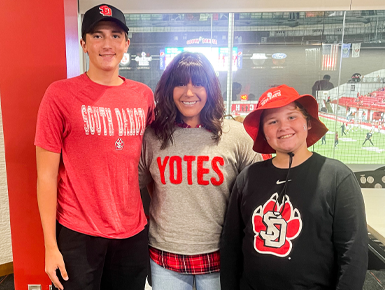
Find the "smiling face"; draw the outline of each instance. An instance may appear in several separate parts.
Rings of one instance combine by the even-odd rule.
[[[207,93],[205,87],[199,83],[193,84],[191,80],[186,84],[181,84],[173,88],[173,96],[174,102],[178,110],[183,121],[187,124],[194,128],[195,127],[200,124],[200,114],[207,101]]]
[[[119,25],[112,21],[100,21],[91,32],[86,34],[86,41],[81,40],[81,44],[83,51],[89,55],[89,71],[93,73],[100,73],[119,70],[119,64],[124,54],[127,50],[129,46],[129,40],[126,40],[125,33]]]
[[[311,129],[310,124],[295,103],[291,103],[283,107],[266,110],[263,115],[263,131],[268,144],[276,151],[277,155],[284,153],[292,152],[294,154],[307,151],[307,146],[306,139],[308,134],[308,130]]]

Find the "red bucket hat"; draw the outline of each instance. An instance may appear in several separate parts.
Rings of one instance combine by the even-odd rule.
[[[270,153],[275,153],[275,151],[266,141],[263,131],[260,130],[261,116],[263,110],[283,107],[295,101],[301,104],[311,117],[311,128],[308,132],[307,140],[307,147],[309,147],[317,142],[328,130],[324,124],[318,119],[318,106],[317,102],[313,96],[307,94],[301,95],[293,88],[286,85],[280,85],[282,86],[275,87],[268,90],[260,97],[256,109],[245,118],[243,124],[247,133],[251,136],[254,141],[253,150],[259,153],[267,154]]]

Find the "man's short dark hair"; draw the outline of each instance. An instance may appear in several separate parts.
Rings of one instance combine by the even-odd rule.
[[[331,78],[331,76],[326,74],[326,75],[323,76],[323,79],[326,80],[330,80]]]

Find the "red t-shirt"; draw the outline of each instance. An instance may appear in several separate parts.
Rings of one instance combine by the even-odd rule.
[[[60,224],[72,230],[89,235],[117,239],[130,237],[143,230],[146,222],[141,199],[138,181],[138,166],[141,150],[142,139],[146,126],[151,123],[154,117],[154,102],[152,90],[143,84],[123,78],[124,82],[121,86],[104,86],[93,82],[84,74],[77,77],[55,82],[49,86],[42,100],[38,115],[35,145],[47,150],[62,154],[59,170],[57,219]]]

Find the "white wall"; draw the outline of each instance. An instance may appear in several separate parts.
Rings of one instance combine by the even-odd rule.
[[[0,265],[8,263],[13,261],[12,254],[11,236],[10,227],[10,220],[9,209],[8,194],[6,172],[5,156],[4,147],[4,140],[2,119],[1,108],[0,110]]]
[[[191,1],[169,0],[158,1],[152,0],[131,1],[123,0],[111,0],[106,2],[117,7],[125,13],[188,13],[211,12],[249,12],[292,11],[324,11],[347,10],[381,10],[385,9],[385,0],[368,0],[364,1],[360,0],[297,0],[292,1],[282,0],[276,0],[272,1],[264,0],[240,0],[236,1],[232,0],[197,0]],[[82,14],[88,9],[101,3],[99,0],[79,0],[79,9]]]
[[[385,8],[385,1],[383,0],[369,0],[365,1],[361,0],[352,0],[352,10],[384,10]]]

